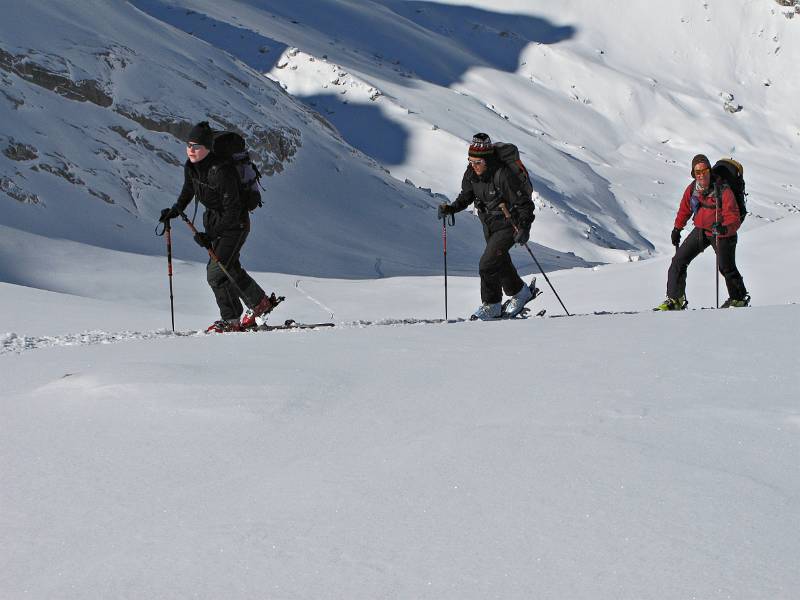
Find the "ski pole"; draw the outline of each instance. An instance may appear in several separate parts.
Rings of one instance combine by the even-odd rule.
[[[171,321],[173,334],[175,331],[174,306],[173,283],[172,251],[171,232],[171,225],[169,219],[165,223],[165,228],[164,230],[166,238],[167,252],[168,272],[170,295]]]
[[[716,262],[715,276],[716,294],[716,308],[719,309],[719,274],[720,268],[719,245],[719,235],[716,230],[714,233]],[[720,194],[718,189],[715,189],[715,222],[719,223]]]
[[[447,233],[446,233],[448,222],[448,215],[442,215],[442,226],[443,248],[444,272],[444,289],[445,311],[445,320],[448,320],[448,298],[447,275]],[[455,214],[450,215],[450,225],[455,226]]]
[[[156,236],[165,236],[166,240],[167,252],[168,274],[169,281],[170,297],[171,321],[173,334],[175,331],[174,308],[173,281],[172,254],[171,229],[170,219],[168,220],[161,221],[156,225],[155,232]],[[164,227],[159,234],[159,229],[162,225]]]
[[[241,289],[217,256],[213,249],[209,247],[207,251],[212,261],[214,261],[228,279],[239,297],[252,312],[254,309],[247,300]],[[193,224],[188,218],[185,213],[181,212],[180,215],[181,219],[186,223],[194,235],[198,235],[198,231]]]
[[[720,306],[719,301],[719,271],[720,267],[719,250],[719,239],[718,234],[715,234],[716,268],[715,282],[716,286],[716,307],[718,310]]]
[[[522,244],[526,249],[542,274],[558,300],[565,312],[567,316],[572,316],[564,304],[539,262],[534,255],[527,242]],[[519,228],[514,222],[510,213],[505,203],[501,203],[500,208],[504,215],[511,223],[515,233],[519,233]]]

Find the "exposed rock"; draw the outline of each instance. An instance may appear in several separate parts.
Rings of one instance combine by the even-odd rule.
[[[129,141],[128,138],[128,134],[134,130],[127,130],[119,125],[109,126],[109,130],[110,130],[116,133],[125,139]]]
[[[72,172],[68,164],[63,163],[59,166],[55,166],[48,163],[42,162],[30,168],[35,171],[44,171],[62,178],[75,185],[85,185],[85,182]]]
[[[20,187],[11,179],[7,177],[2,177],[0,180],[0,189],[13,199],[26,204],[43,204],[39,197],[35,194],[27,192]]]
[[[734,94],[727,92],[721,92],[720,95],[723,101],[723,106],[724,110],[732,114],[739,112],[743,110],[743,106],[735,102],[734,101]]]
[[[118,159],[120,156],[120,154],[113,146],[103,145],[103,147],[95,151],[96,155],[104,157],[106,160],[111,161]]]
[[[146,115],[142,115],[127,107],[118,105],[113,110],[119,114],[138,123],[146,129],[151,131],[171,134],[179,140],[184,141],[195,124],[188,122],[189,121],[178,120],[174,117],[155,115],[150,116]]]
[[[296,152],[300,145],[300,132],[293,128],[285,130],[269,128],[265,129],[254,123],[245,123],[240,127],[220,116],[214,116],[210,119],[220,124],[224,129],[237,132],[245,138],[254,161],[264,175],[271,175],[282,172],[284,168],[283,163],[288,161]]]
[[[32,56],[20,55],[14,55],[0,48],[0,69],[16,75],[28,81],[58,94],[66,98],[82,102],[87,101],[102,107],[110,107],[114,99],[104,90],[104,85],[97,81],[89,79],[73,81],[68,77],[55,73],[34,61]],[[58,58],[59,62],[66,62],[62,59]]]
[[[129,137],[134,130],[127,130],[120,126],[115,125],[108,128],[119,135],[128,142],[132,144],[139,144],[149,151],[153,153],[166,163],[175,166],[181,166],[183,163],[172,154],[162,149],[157,148],[145,138],[141,136]]]
[[[37,149],[30,145],[17,142],[11,139],[8,146],[3,149],[3,154],[11,160],[22,161],[32,160],[38,158]]]
[[[103,192],[94,190],[90,188],[87,188],[89,193],[93,196],[97,197],[101,199],[105,202],[109,204],[115,204],[114,200],[107,194]]]
[[[182,166],[184,163],[170,153],[164,150],[156,150],[155,153],[159,158],[168,164],[175,166]]]

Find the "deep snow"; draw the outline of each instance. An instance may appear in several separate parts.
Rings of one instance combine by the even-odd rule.
[[[5,597],[254,598],[793,598],[800,588],[796,567],[800,526],[796,464],[800,443],[796,333],[800,324],[797,283],[770,272],[763,256],[796,237],[800,221],[790,218],[752,233],[742,245],[742,268],[757,304],[754,308],[657,314],[647,310],[660,299],[667,260],[555,272],[550,278],[573,313],[596,309],[643,310],[642,314],[435,325],[358,326],[351,320],[442,316],[442,278],[396,278],[367,282],[256,274],[260,282],[289,296],[271,319],[337,320],[333,330],[179,337],[171,336],[164,261],[129,255],[112,280],[115,297],[91,298],[2,284],[3,394],[0,404],[0,538],[0,589]],[[202,328],[214,313],[199,263],[179,263],[175,275],[178,329]],[[713,304],[713,259],[709,251],[691,266],[688,296],[698,305]],[[450,278],[450,314],[463,314],[476,303],[478,281],[473,276]],[[547,287],[534,306],[559,314],[561,310]],[[41,254],[42,277],[58,256]]]

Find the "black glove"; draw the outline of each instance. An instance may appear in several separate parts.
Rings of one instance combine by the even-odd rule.
[[[727,227],[720,222],[714,222],[711,229],[713,234],[717,236],[721,235],[725,235],[727,231]]]
[[[514,238],[514,242],[518,244],[524,244],[528,242],[530,238],[530,224],[527,224],[527,226],[520,226],[515,233]]]
[[[179,216],[181,211],[177,207],[173,206],[172,207],[163,209],[160,214],[159,222],[165,223],[170,220]]]
[[[438,206],[437,219],[443,219],[448,215],[455,214],[455,210],[453,206],[448,204],[444,203]]]
[[[677,247],[680,245],[681,237],[681,230],[678,229],[674,227],[671,233],[671,242],[673,246]]]
[[[200,246],[207,249],[211,248],[212,244],[212,240],[208,234],[204,232],[197,232],[193,238],[196,243]]]

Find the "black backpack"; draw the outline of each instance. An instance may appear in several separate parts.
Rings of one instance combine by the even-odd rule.
[[[533,186],[528,172],[521,160],[518,148],[514,144],[501,142],[494,143],[495,154],[498,160],[507,166],[513,177],[515,177],[518,185],[518,194],[531,200],[533,192]]]
[[[260,181],[261,175],[257,167],[253,162],[247,149],[245,139],[237,133],[228,131],[214,131],[211,151],[223,161],[220,166],[230,165],[234,167],[239,179],[239,188],[240,198],[248,211],[252,211],[259,207],[263,206],[260,190]]]
[[[732,158],[718,160],[712,168],[712,175],[716,178],[720,179],[729,186],[734,194],[739,210],[741,223],[743,222],[747,214],[746,201],[745,182],[743,176],[743,168],[741,164]]]

